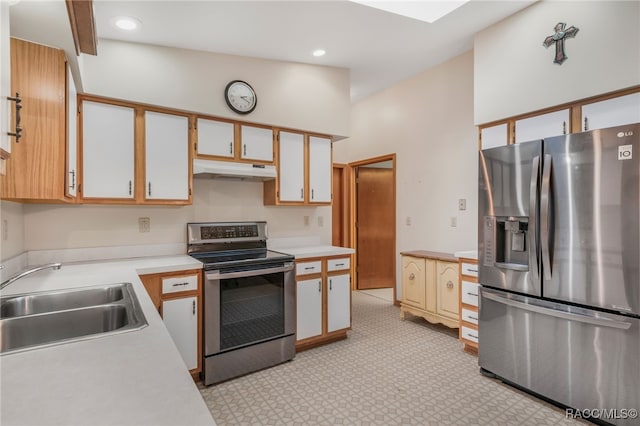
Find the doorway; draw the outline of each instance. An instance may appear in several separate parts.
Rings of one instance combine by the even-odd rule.
[[[396,240],[396,214],[395,153],[349,164],[352,169],[353,206],[352,213],[352,245],[356,250],[356,289],[361,290],[384,288],[393,288],[393,301],[397,301],[396,294],[396,256],[395,252]]]

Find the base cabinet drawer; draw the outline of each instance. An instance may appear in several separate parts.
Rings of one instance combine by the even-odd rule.
[[[478,334],[477,330],[468,327],[462,326],[461,329],[461,338],[464,339],[471,341],[475,343],[478,343]]]
[[[162,278],[162,293],[165,294],[177,292],[188,291],[196,291],[198,288],[198,275],[192,275],[188,276],[180,277]]]
[[[466,281],[462,281],[462,289],[461,300],[463,304],[474,306],[478,306],[478,298],[479,286],[478,284]]]
[[[471,323],[477,325],[478,323],[478,312],[464,308],[462,310],[461,319],[464,323],[465,322]]]
[[[318,260],[319,261],[296,263],[296,275],[303,275],[318,274],[322,272],[322,261]]]

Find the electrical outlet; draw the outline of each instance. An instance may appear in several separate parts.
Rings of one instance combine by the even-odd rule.
[[[317,221],[318,221],[318,225],[319,227],[323,227],[324,225],[324,217],[322,216],[318,216]]]
[[[457,216],[456,218],[455,216],[450,218],[450,226],[452,227],[456,227],[457,225]]]
[[[2,240],[4,241],[8,240],[8,221],[7,219],[3,219],[2,222],[2,231],[1,229],[2,236]]]
[[[139,217],[138,221],[139,225],[139,232],[144,233],[150,232],[150,218],[148,217]]]
[[[466,199],[459,199],[458,205],[458,209],[462,211],[462,210],[466,210]]]
[[[407,216],[406,219],[406,226],[411,226],[412,222],[412,220],[410,216]]]
[[[310,217],[307,215],[305,215],[304,218],[304,224],[305,226],[309,226],[310,224]]]

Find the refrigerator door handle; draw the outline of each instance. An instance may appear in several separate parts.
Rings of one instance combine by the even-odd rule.
[[[486,298],[499,303],[536,313],[569,320],[605,327],[627,330],[633,325],[629,322],[615,320],[606,318],[602,318],[561,311],[546,307],[541,306],[531,303],[531,299],[527,302],[522,302],[508,298],[503,297],[494,293],[482,290],[482,298]]]
[[[525,272],[529,270],[529,266],[515,263],[495,262],[494,265],[499,268],[503,269],[507,269],[521,272]]]
[[[549,234],[550,216],[550,211],[549,207],[550,203],[550,192],[552,161],[551,155],[546,154],[544,157],[541,188],[540,207],[540,240],[542,255],[542,263],[544,275],[544,279],[548,281],[552,279],[552,273],[550,257],[550,241]]]
[[[535,156],[532,161],[532,167],[530,187],[530,198],[529,213],[528,234],[529,270],[532,271],[531,281],[534,283],[538,283],[539,279],[539,272],[538,251],[536,229],[538,194],[539,164],[540,156]]]

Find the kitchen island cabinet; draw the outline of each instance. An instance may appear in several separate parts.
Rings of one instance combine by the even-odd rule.
[[[458,299],[459,295],[458,268],[457,259],[451,255],[446,253],[423,251],[401,252],[402,260],[402,282],[401,319],[405,319],[407,313],[422,317],[426,320],[433,323],[440,323],[451,328],[459,328],[459,314]]]

